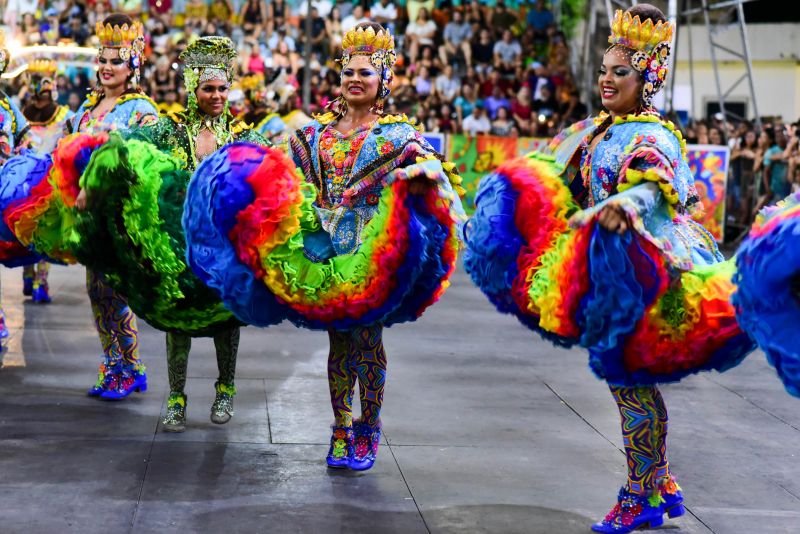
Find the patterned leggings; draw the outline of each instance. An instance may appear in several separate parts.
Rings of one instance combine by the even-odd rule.
[[[111,288],[100,273],[96,273],[87,269],[87,290],[90,300],[96,326],[103,349],[106,369],[111,369],[120,362],[137,367],[141,364],[139,357],[136,317],[129,307],[125,298]]]
[[[166,336],[168,369],[170,388],[171,392],[178,393],[183,393],[185,389],[188,365],[188,358],[191,347],[191,336],[178,332],[168,332]],[[228,386],[234,386],[235,371],[240,335],[240,327],[234,327],[217,333],[214,338],[219,375],[218,382]]]
[[[352,400],[356,379],[359,385],[362,421],[374,428],[379,425],[385,383],[387,362],[382,340],[382,324],[365,327],[359,327],[345,331],[329,330],[330,348],[328,363],[328,377],[331,400],[336,426],[352,427]]]
[[[669,476],[669,464],[667,459],[666,446],[668,419],[666,407],[658,388],[654,386],[640,387],[624,387],[610,386],[610,390],[616,401],[620,412],[623,440],[628,466],[628,484],[631,492],[642,495],[650,492],[657,484],[659,480]]]
[[[37,282],[46,284],[50,265],[47,261],[41,260],[35,265],[27,265],[23,267],[23,278],[28,278],[33,279]]]

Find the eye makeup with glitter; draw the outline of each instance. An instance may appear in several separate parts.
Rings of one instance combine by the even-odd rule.
[[[365,68],[359,70],[358,73],[361,77],[365,78],[370,77],[377,75],[376,71],[369,69]],[[344,69],[342,72],[342,78],[349,77],[353,77],[356,72],[354,69]]]

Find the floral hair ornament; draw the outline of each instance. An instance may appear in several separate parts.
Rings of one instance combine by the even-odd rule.
[[[231,84],[234,76],[234,64],[237,54],[232,41],[228,37],[210,36],[205,36],[199,38],[192,43],[181,53],[180,58],[184,64],[184,83],[186,88],[189,108],[197,110],[197,100],[195,92],[198,86],[205,81],[216,80]]]
[[[46,58],[38,58],[29,62],[26,69],[30,77],[29,88],[37,95],[47,91],[52,91],[54,100],[57,96],[55,93],[56,88],[55,79],[57,71],[57,63],[54,59]]]
[[[141,74],[141,69],[144,59],[143,55],[145,43],[142,24],[138,21],[131,24],[115,25],[105,24],[97,22],[95,32],[100,42],[98,57],[102,54],[105,48],[118,49],[120,59],[127,62],[134,73],[134,83],[138,84]]]
[[[632,16],[628,11],[616,10],[611,26],[611,34],[608,41],[611,45],[608,50],[614,47],[622,47],[632,51],[631,62],[634,69],[641,73],[643,79],[642,100],[647,108],[651,105],[653,96],[660,90],[664,83],[669,69],[668,64],[674,27],[670,21],[660,21],[656,23],[647,18],[643,24],[638,15]]]
[[[379,114],[383,114],[383,104],[390,91],[394,76],[393,68],[398,59],[395,50],[394,38],[388,30],[382,29],[377,31],[371,26],[358,26],[349,31],[344,35],[342,43],[343,51],[342,59],[340,61],[343,67],[347,65],[353,56],[361,55],[369,57],[371,63],[381,74],[381,83],[375,105],[373,107],[373,111]]]
[[[10,56],[9,52],[6,47],[5,31],[0,28],[0,74],[4,73],[10,61]]]

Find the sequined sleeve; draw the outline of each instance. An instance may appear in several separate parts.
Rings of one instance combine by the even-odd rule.
[[[697,196],[693,176],[685,160],[685,147],[672,133],[657,124],[650,127],[635,135],[624,151],[628,155],[620,168],[617,187],[619,192],[623,192],[637,185],[650,182],[656,185],[671,208],[681,210],[697,204]]]

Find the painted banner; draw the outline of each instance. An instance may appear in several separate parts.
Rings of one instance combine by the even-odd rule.
[[[440,133],[423,133],[423,136],[429,143],[433,148],[434,150],[440,154],[445,155],[446,153],[445,135]]]
[[[449,136],[450,142],[449,160],[455,163],[458,171],[463,180],[463,186],[467,192],[462,200],[465,210],[469,213],[474,212],[474,200],[480,179],[507,160],[517,157],[518,153],[518,140],[514,137],[479,136],[474,137],[459,134]]]
[[[730,154],[728,146],[710,145],[687,145],[687,156],[688,164],[695,178],[695,184],[704,209],[696,218],[714,237],[718,242],[722,242],[724,238],[726,191],[728,171],[730,160]]]

